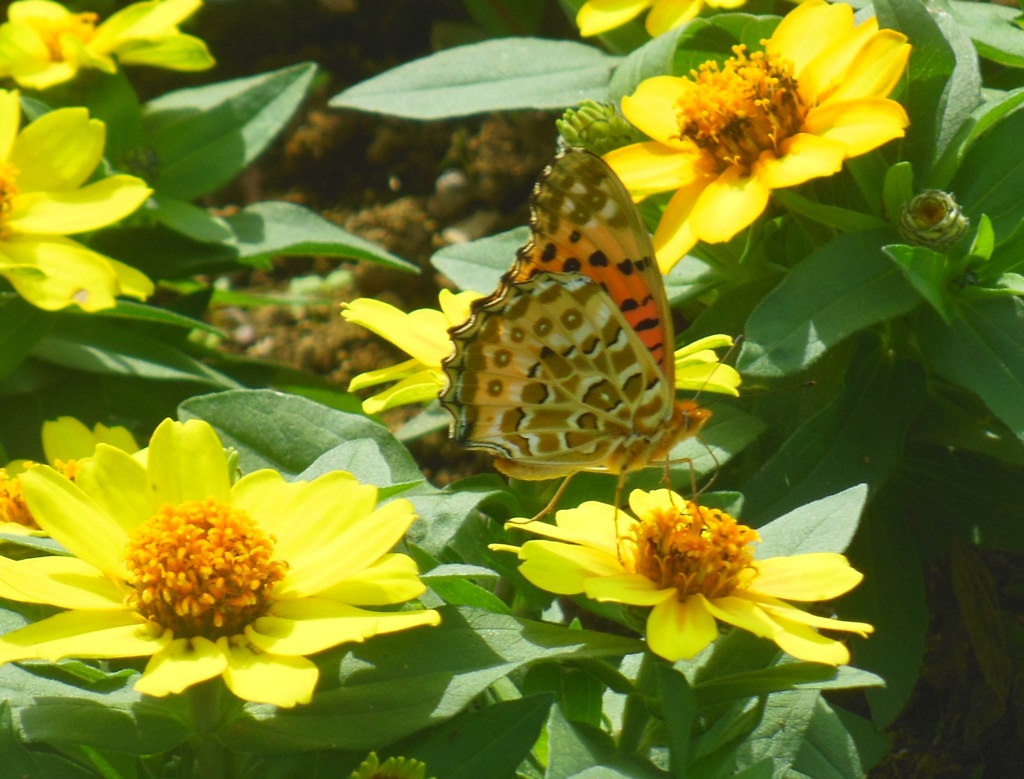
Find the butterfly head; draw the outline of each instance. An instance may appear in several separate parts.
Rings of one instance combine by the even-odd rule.
[[[675,403],[673,418],[672,429],[680,431],[678,442],[697,435],[705,424],[712,417],[712,412],[706,407],[699,405],[695,400],[680,400]]]

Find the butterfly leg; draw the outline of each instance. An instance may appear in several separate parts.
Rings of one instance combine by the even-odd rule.
[[[524,520],[521,525],[541,519],[547,514],[552,511],[564,494],[571,480],[575,474],[568,474],[563,480],[548,503],[536,514],[528,520]],[[511,523],[516,524],[520,524],[513,519]]]

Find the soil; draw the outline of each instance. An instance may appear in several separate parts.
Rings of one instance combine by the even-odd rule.
[[[237,0],[206,6],[193,31],[206,39],[222,64],[205,81],[248,75],[311,59],[324,71],[305,107],[279,142],[237,182],[208,200],[207,206],[224,208],[277,198],[303,204],[343,227],[420,266],[418,277],[375,265],[322,258],[281,258],[272,269],[241,272],[231,277],[234,289],[260,294],[286,293],[293,279],[313,274],[326,276],[340,267],[351,271],[351,283],[317,291],[331,298],[323,305],[216,309],[211,320],[231,335],[222,348],[316,374],[342,390],[354,375],[407,359],[397,348],[338,316],[340,302],[371,296],[407,310],[437,306],[437,292],[449,283],[433,271],[427,261],[433,252],[453,240],[473,239],[526,223],[527,198],[534,179],[555,152],[554,115],[524,112],[426,124],[327,109],[327,100],[343,89],[398,64],[429,54],[440,40],[472,38],[473,23],[461,2],[438,0]],[[877,779],[940,778],[1024,776],[1020,671],[978,649],[979,638],[962,618],[947,559],[928,570],[928,591],[932,617],[923,672],[909,705],[888,731],[894,748],[869,774]],[[1014,560],[988,553],[979,560],[992,585],[1004,647],[1020,641],[1023,590]],[[443,430],[412,443],[411,449],[429,479],[440,485],[489,465],[452,445]],[[151,72],[143,84],[154,94],[182,85],[182,75]],[[383,415],[386,423],[396,428],[418,409],[396,409]],[[572,29],[562,19],[544,34],[572,36]],[[260,20],[237,35],[239,15]]]

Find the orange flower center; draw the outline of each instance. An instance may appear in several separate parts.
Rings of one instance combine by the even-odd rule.
[[[30,18],[25,20],[36,31],[49,51],[51,62],[63,62],[65,58],[61,40],[66,36],[76,38],[84,44],[88,43],[95,35],[98,17],[96,13],[69,14],[59,19],[45,18]]]
[[[210,499],[202,501],[189,501],[177,506],[165,505],[151,518],[138,527],[131,536],[126,557],[129,584],[133,589],[126,604],[162,627],[171,629],[176,637],[203,636],[212,640],[242,633],[245,627],[268,611],[272,587],[286,576],[287,563],[272,559],[275,540],[260,529],[245,512]]]
[[[753,549],[748,545],[759,540],[758,533],[720,510],[704,507],[689,501],[684,506],[653,510],[632,527],[632,538],[622,539],[625,548],[624,560],[633,559],[627,566],[651,580],[661,589],[676,588],[680,602],[698,592],[708,598],[724,598],[743,586],[751,576],[743,571],[753,571]]]
[[[39,529],[24,500],[20,479],[10,476],[4,468],[0,468],[0,521],[14,523],[34,529]]]
[[[704,62],[698,71],[691,71],[693,88],[684,90],[677,101],[675,109],[681,138],[689,138],[712,159],[719,173],[736,164],[747,172],[764,151],[778,153],[781,142],[799,131],[809,109],[799,94],[797,79],[789,62],[763,52],[746,53],[745,45],[733,47],[735,55],[720,66],[716,61]]]

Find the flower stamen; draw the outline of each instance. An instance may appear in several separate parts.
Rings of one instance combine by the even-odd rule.
[[[17,477],[10,476],[5,468],[0,468],[0,522],[8,522],[18,524],[36,530],[38,526],[25,502],[20,481]]]
[[[725,597],[746,586],[754,572],[752,543],[760,540],[757,532],[718,509],[702,507],[689,500],[683,507],[654,508],[630,529],[630,534],[619,540],[624,566],[633,572],[642,574],[656,584],[659,589],[672,588],[677,590],[679,602],[684,602],[689,596],[699,593],[709,599]]]
[[[262,531],[245,511],[209,499],[202,501],[189,501],[176,506],[165,504],[156,514],[137,528],[129,541],[126,562],[129,572],[128,583],[134,589],[127,597],[126,605],[181,637],[203,636],[212,640],[237,634],[268,610],[273,586],[283,579],[288,567],[286,562],[273,559],[274,539]]]
[[[748,55],[744,45],[733,46],[734,56],[721,65],[714,61],[705,62],[690,74],[695,87],[682,91],[676,102],[675,111],[680,130],[679,139],[688,138],[712,159],[719,174],[735,164],[747,172],[766,150],[779,155],[779,145],[798,131],[807,115],[808,107],[800,94],[792,64],[774,55],[759,51]]]

